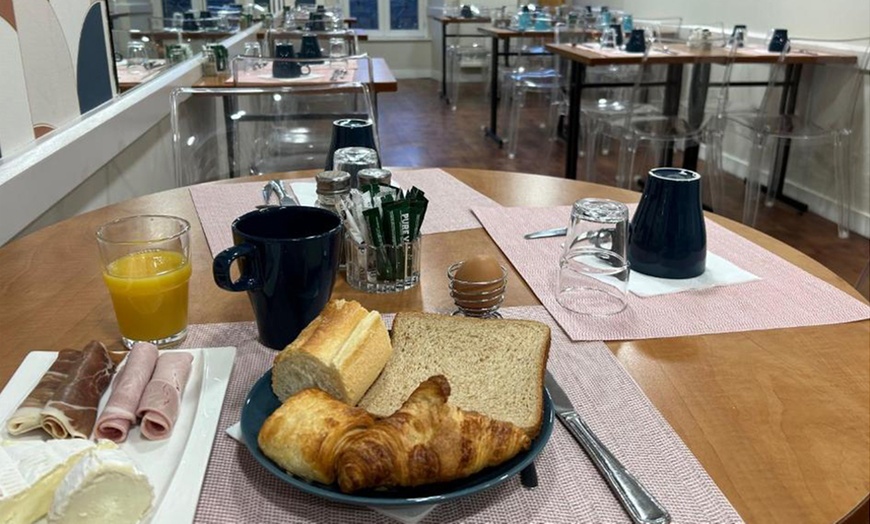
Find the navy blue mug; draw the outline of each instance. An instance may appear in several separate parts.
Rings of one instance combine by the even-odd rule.
[[[788,41],[788,33],[786,29],[775,29],[769,43],[768,52],[775,52],[779,53],[783,51]]]
[[[333,157],[335,152],[339,149],[350,147],[364,147],[372,149],[378,152],[379,159],[378,162],[380,168],[380,153],[376,145],[374,123],[369,119],[360,119],[346,118],[333,121],[333,126],[331,142],[325,164],[325,170],[329,171],[333,169],[334,161]]]
[[[645,51],[645,34],[643,29],[633,29],[625,45],[625,52],[642,53]]]
[[[322,310],[330,298],[337,273],[342,235],[342,223],[337,214],[327,210],[311,207],[294,206],[266,208],[250,212],[236,219],[231,226],[235,245],[218,254],[213,261],[213,277],[218,286],[229,291],[246,291],[252,305],[261,343],[270,348],[280,350],[287,346]],[[234,261],[238,261],[241,276],[233,282],[230,269]]]
[[[705,271],[706,253],[706,231],[702,207],[701,178],[698,173],[680,168],[657,168],[650,171],[639,204],[631,222],[628,255],[631,270],[660,278],[681,279],[699,276]]]
[[[615,43],[617,47],[621,47],[624,41],[623,36],[622,26],[619,24],[611,24],[610,27],[614,29],[615,35]]]
[[[273,63],[272,77],[277,78],[297,78],[310,73],[310,67],[299,63],[282,59],[296,59],[293,43],[279,43],[275,45],[274,56],[277,59]]]
[[[323,58],[317,35],[309,34],[307,35],[303,35],[301,41],[301,47],[299,53],[299,58],[312,59],[318,59]],[[311,61],[312,64],[323,63],[322,61]]]

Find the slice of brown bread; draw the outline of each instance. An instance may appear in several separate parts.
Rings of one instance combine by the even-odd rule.
[[[358,404],[375,415],[386,416],[395,412],[420,383],[434,375],[443,374],[451,385],[450,402],[465,410],[476,411],[498,420],[512,422],[534,438],[540,430],[543,402],[543,386],[550,341],[550,328],[540,322],[521,320],[487,320],[422,313],[398,313],[393,323],[392,334],[393,354],[380,376]]]

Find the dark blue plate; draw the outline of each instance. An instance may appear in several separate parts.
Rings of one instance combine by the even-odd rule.
[[[244,442],[254,457],[272,474],[303,491],[342,503],[372,506],[408,506],[440,503],[473,494],[497,485],[518,473],[533,461],[546,444],[552,432],[554,420],[554,412],[549,393],[545,390],[541,431],[528,450],[520,453],[510,460],[498,466],[488,468],[466,478],[450,482],[412,488],[396,488],[360,491],[351,495],[342,493],[337,486],[308,481],[288,473],[263,454],[258,445],[257,438],[260,428],[268,416],[281,405],[271,388],[271,369],[257,381],[249,393],[242,411],[241,426]]]

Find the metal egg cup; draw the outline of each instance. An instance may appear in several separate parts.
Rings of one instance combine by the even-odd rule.
[[[457,309],[451,314],[454,316],[459,315],[478,318],[502,318],[498,310],[504,301],[507,279],[507,272],[505,266],[499,265],[503,275],[498,279],[482,282],[465,281],[456,279],[455,274],[464,262],[456,262],[449,267],[447,273],[449,281],[450,296],[454,299]],[[468,307],[468,304],[491,304],[494,300],[493,304],[478,308],[474,307]],[[465,289],[456,290],[456,283]],[[494,289],[486,289],[494,285],[499,285]]]

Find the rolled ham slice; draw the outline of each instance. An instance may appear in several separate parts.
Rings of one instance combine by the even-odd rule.
[[[81,351],[70,349],[64,349],[59,352],[57,357],[35,387],[16,410],[7,422],[7,429],[10,435],[18,435],[41,427],[42,417],[42,411],[54,394],[67,379],[71,371],[81,359],[83,355]]]
[[[144,437],[154,440],[167,438],[171,433],[179,412],[182,395],[190,374],[193,356],[186,352],[166,352],[159,357],[152,377],[145,389],[136,412],[137,416],[141,417],[141,432]]]
[[[64,382],[53,395],[42,411],[42,428],[54,438],[89,438],[93,429],[100,399],[110,382],[114,369],[114,365],[104,345],[97,341],[92,341],[82,350],[82,358],[73,368]]]
[[[113,389],[106,406],[96,422],[95,437],[108,439],[118,443],[125,441],[130,427],[137,421],[136,411],[144,391],[152,376],[159,356],[157,346],[146,342],[136,342],[127,357],[125,365],[114,381]]]

